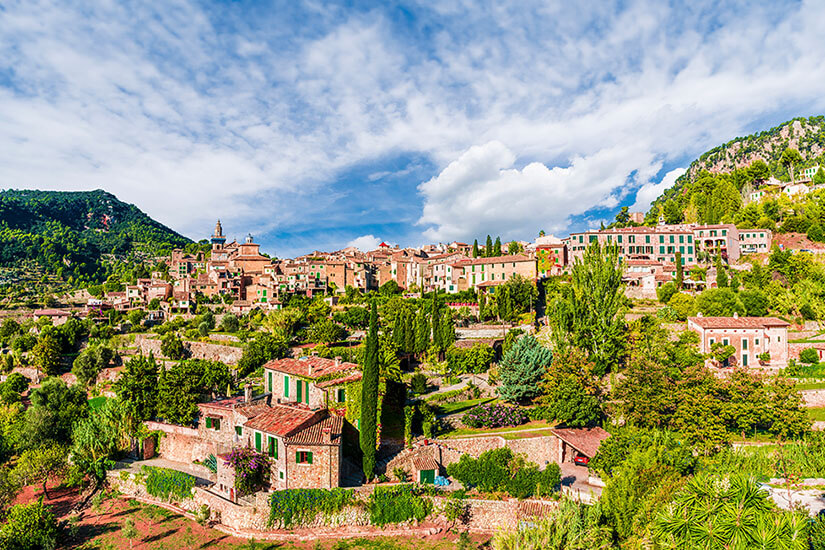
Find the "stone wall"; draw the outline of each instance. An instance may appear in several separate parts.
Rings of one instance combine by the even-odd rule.
[[[825,407],[825,390],[820,389],[818,390],[803,390],[799,392],[803,400],[803,406],[808,407],[813,407],[818,408]]]
[[[515,453],[522,453],[526,455],[527,460],[536,464],[543,469],[548,463],[558,463],[560,459],[560,450],[561,442],[555,435],[537,437],[509,440],[506,441],[507,446]]]
[[[185,513],[195,513],[205,504],[211,510],[211,519],[225,526],[239,531],[276,532],[281,525],[268,526],[270,493],[259,492],[248,502],[234,503],[213,492],[208,487],[196,486],[191,499],[171,502],[165,502],[148,494],[144,486],[135,481],[135,477],[125,471],[108,473],[109,485],[119,490],[124,495],[171,507]],[[467,521],[464,527],[472,531],[490,533],[498,530],[517,528],[521,521],[528,521],[547,515],[557,507],[556,501],[532,500],[519,501],[515,499],[496,501],[467,499]],[[307,528],[330,526],[366,526],[370,524],[368,512],[364,506],[349,506],[331,517],[318,516],[310,523],[302,526]],[[443,497],[429,497],[433,504],[434,514],[430,519],[437,520],[438,511],[444,508],[448,498]],[[360,497],[365,500],[369,496],[364,493]]]
[[[158,430],[164,433],[158,443],[157,454],[162,457],[171,461],[190,464],[196,460],[203,460],[210,454],[217,454],[217,450],[213,444],[200,438],[196,429],[150,421],[145,424],[150,431]]]
[[[183,343],[185,349],[187,349],[190,358],[218,361],[229,364],[236,364],[241,358],[243,351],[242,347],[223,345],[203,342],[185,341]],[[153,353],[156,357],[164,357],[160,350],[161,341],[158,339],[149,338],[143,335],[136,335],[134,343],[143,354]]]

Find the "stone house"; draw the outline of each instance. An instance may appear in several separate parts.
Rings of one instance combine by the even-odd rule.
[[[456,287],[458,291],[470,289],[484,288],[505,282],[516,275],[520,275],[529,281],[535,281],[537,277],[537,260],[524,255],[506,255],[504,256],[479,258],[457,262],[453,267],[453,278],[458,281]],[[492,283],[487,285],[483,283]]]
[[[770,362],[776,366],[786,365],[788,360],[788,322],[772,317],[734,317],[692,317],[688,319],[688,328],[699,334],[699,353],[710,354],[714,343],[734,346],[735,350],[731,363],[745,367],[759,365],[759,355],[765,352],[770,353]]]
[[[265,391],[273,396],[273,399],[286,403],[292,402],[306,404],[311,410],[330,407],[338,408],[346,402],[347,386],[361,381],[360,367],[356,363],[343,362],[340,358],[330,359],[314,356],[307,356],[296,359],[287,358],[270,361],[264,365],[264,379]]]

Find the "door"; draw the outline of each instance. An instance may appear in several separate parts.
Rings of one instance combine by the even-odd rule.
[[[429,484],[433,484],[435,479],[435,470],[420,470],[420,477],[419,482],[423,484],[425,483]]]

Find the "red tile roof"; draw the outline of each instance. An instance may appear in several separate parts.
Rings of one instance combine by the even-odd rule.
[[[283,437],[289,436],[321,419],[327,413],[325,410],[311,411],[305,406],[278,404],[270,407],[268,411],[261,413],[244,423],[244,427]]]
[[[582,454],[590,458],[594,457],[602,441],[608,438],[611,435],[602,428],[597,427],[588,429],[584,428],[580,429],[566,428],[553,428],[551,432]]]
[[[308,445],[340,445],[344,419],[343,417],[332,415],[334,416],[328,416],[319,422],[314,423],[302,429],[290,437],[286,438],[286,443],[293,445],[297,444]],[[329,429],[330,437],[329,443],[324,440],[324,431]]]
[[[346,373],[353,370],[360,370],[358,364],[340,361],[337,365],[335,359],[329,359],[316,356],[308,356],[296,359],[292,358],[288,358],[273,360],[264,365],[264,369],[268,369],[280,372],[312,379],[318,378],[335,373]]]
[[[317,387],[323,389],[328,387],[332,387],[358,381],[362,379],[362,374],[359,370],[346,375],[342,377],[323,381],[315,384]]]
[[[33,315],[38,316],[58,317],[67,316],[71,316],[71,311],[66,311],[55,309],[38,309],[33,312]]]
[[[413,467],[416,471],[427,470],[434,470],[437,472],[440,470],[438,462],[430,455],[426,456],[419,456],[413,459],[412,463]]]
[[[688,320],[705,329],[718,328],[742,329],[751,328],[786,327],[791,323],[772,317],[692,317]]]

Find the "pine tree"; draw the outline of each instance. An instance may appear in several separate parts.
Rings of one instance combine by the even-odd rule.
[[[365,346],[362,382],[361,402],[360,445],[363,455],[363,460],[362,464],[364,473],[368,480],[372,478],[374,473],[377,431],[377,412],[379,381],[379,364],[378,317],[376,304],[373,300],[371,308],[369,330]]]
[[[490,257],[492,256],[493,248],[493,243],[490,235],[488,233],[486,240],[485,248],[485,252],[484,256],[486,257]]]
[[[493,252],[492,256],[498,257],[502,255],[502,246],[500,237],[497,237],[494,245]]]
[[[504,356],[499,365],[500,380],[501,384],[498,390],[500,397],[506,401],[513,403],[517,403],[534,398],[541,393],[541,382],[547,369],[551,365],[553,356],[551,351],[543,346],[531,335],[526,335],[517,340]]]
[[[474,258],[478,258],[479,256],[479,248],[478,241],[476,238],[474,241],[472,252],[472,257]]]
[[[684,274],[684,269],[682,263],[682,258],[681,254],[678,250],[675,254],[676,271],[675,280],[676,289],[681,290],[683,286]]]

